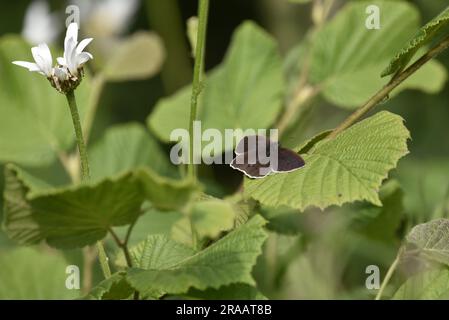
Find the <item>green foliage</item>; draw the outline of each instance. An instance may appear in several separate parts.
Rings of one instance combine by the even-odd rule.
[[[437,270],[433,270],[420,273],[408,279],[398,290],[393,297],[394,300],[438,300],[440,299],[445,300],[449,299],[449,269],[439,269]]]
[[[203,291],[198,290],[194,289],[189,290],[185,296],[189,298],[201,299],[214,300],[266,300],[267,298],[255,288],[252,286],[244,284],[230,284],[232,285],[223,286],[218,289],[207,289]]]
[[[155,34],[150,32],[140,31],[119,43],[112,56],[107,62],[103,72],[105,78],[109,81],[124,81],[144,79],[152,76],[159,72],[164,60],[164,49],[161,39]]]
[[[107,130],[103,138],[92,146],[89,151],[91,173],[92,179],[101,179],[125,172],[140,167],[147,166],[151,168],[156,172],[162,175],[172,176],[176,175],[175,168],[169,164],[169,160],[164,151],[141,124],[126,124],[113,127]]]
[[[214,128],[224,133],[224,129],[251,129],[266,128],[273,123],[281,107],[283,90],[282,65],[275,41],[259,27],[251,22],[246,22],[236,30],[224,62],[207,76],[207,82],[204,87],[198,112],[198,119],[202,121],[202,129]],[[188,128],[189,112],[188,108],[191,94],[191,87],[186,87],[171,97],[161,100],[156,106],[148,121],[149,126],[162,141],[168,142],[173,129]]]
[[[206,200],[197,202],[193,204],[189,214],[175,223],[171,233],[173,239],[190,246],[195,246],[191,239],[195,238],[199,241],[209,239],[215,239],[223,232],[231,230],[234,226],[236,217],[236,213],[233,206],[228,202],[217,199],[212,200]],[[193,230],[194,234],[192,237],[192,231]]]
[[[449,24],[449,7],[448,7],[425,25],[419,29],[413,37],[396,55],[390,63],[388,67],[382,72],[382,76],[385,76],[395,74],[403,70],[409,63],[420,48],[431,42],[443,32],[449,30],[445,27]]]
[[[382,182],[387,176],[388,172],[396,166],[398,160],[408,153],[407,147],[408,131],[403,125],[403,121],[399,116],[386,112],[380,112],[375,115],[351,127],[333,139],[324,139],[317,143],[308,153],[303,155],[306,163],[304,168],[290,173],[273,175],[263,179],[245,180],[245,193],[264,204],[275,207],[283,205],[301,209],[311,206],[325,208],[331,205],[337,205],[358,200],[366,200],[377,205],[381,205],[377,192]]]
[[[35,166],[53,163],[59,152],[72,148],[74,140],[73,128],[68,107],[64,95],[58,93],[43,76],[36,73],[32,74],[24,69],[12,64],[14,60],[32,61],[30,46],[18,37],[14,36],[5,36],[0,39],[0,81],[2,88],[0,92],[0,162],[12,161]],[[86,112],[90,89],[89,79],[87,75],[76,92],[82,120]]]
[[[379,77],[382,69],[400,48],[401,44],[410,38],[419,25],[419,13],[412,5],[401,1],[359,1],[350,2],[328,23],[315,35],[311,49],[310,74],[310,79],[313,84],[319,87],[326,99],[338,106],[349,108],[357,108],[388,81]],[[437,62],[431,62],[422,68],[407,81],[403,83],[395,93],[403,89],[409,88],[418,89],[431,93],[440,91],[446,79],[446,73],[443,67]],[[378,5],[381,13],[381,28],[377,30],[372,30],[365,28],[366,15],[365,10],[368,5]]]
[[[262,179],[244,179],[242,186],[237,172],[223,166],[201,167],[187,180],[185,166],[174,167],[169,161],[167,144],[174,129],[188,129],[193,86],[189,85],[151,105],[175,86],[171,76],[183,73],[177,60],[190,54],[179,40],[157,23],[153,26],[161,35],[142,30],[120,39],[96,39],[90,48],[96,58],[86,66],[87,74],[76,94],[88,150],[92,178],[79,183],[78,152],[74,145],[73,126],[64,96],[56,92],[45,78],[13,65],[12,60],[31,60],[30,45],[14,35],[0,38],[0,169],[0,191],[4,194],[0,202],[4,233],[0,233],[0,299],[79,299],[82,292],[65,288],[68,264],[82,265],[83,298],[95,300],[120,299],[167,299],[373,298],[373,291],[366,289],[366,267],[373,264],[383,269],[400,266],[402,284],[393,299],[449,299],[449,195],[446,157],[435,161],[435,155],[411,159],[387,180],[400,159],[408,153],[410,134],[403,122],[407,119],[409,128],[435,120],[434,105],[445,107],[444,95],[436,99],[414,92],[392,101],[388,98],[408,88],[435,94],[442,89],[448,74],[442,64],[432,59],[393,91],[384,94],[386,81],[380,75],[396,75],[448,31],[449,8],[419,30],[420,13],[411,2],[379,0],[348,1],[339,5],[332,1],[292,0],[263,6],[281,14],[295,16],[295,9],[310,10],[310,19],[282,22],[267,20],[274,37],[252,22],[245,22],[236,29],[222,64],[203,75],[203,58],[195,61],[194,99],[198,94],[198,116],[203,130],[212,129],[226,139],[225,129],[265,129],[281,127],[281,142],[305,157],[306,166],[294,172],[274,174]],[[198,33],[205,34],[205,3],[201,1],[199,18],[189,20],[187,33],[191,46],[206,54],[207,67],[215,60],[214,41],[208,41],[207,51]],[[354,109],[371,97],[387,108],[398,105],[398,115],[383,110],[363,119],[365,108],[349,118],[350,125],[335,136],[327,129],[338,125],[347,113],[332,106]],[[89,246],[98,241],[103,243],[114,274],[102,281],[96,252]],[[429,150],[428,141],[442,149],[435,137],[415,130],[418,138],[410,144],[410,150]],[[381,13],[380,30],[366,29],[367,5],[378,5]],[[138,123],[145,115],[132,109],[134,99],[152,110],[144,126]],[[414,115],[409,107],[420,103],[429,107]],[[233,150],[222,143],[214,156]],[[120,87],[127,95],[118,101],[114,91]],[[292,38],[287,31],[292,21],[298,28]],[[280,55],[277,40],[282,51],[293,45],[287,58]],[[31,245],[40,244],[38,248],[13,248],[14,244]],[[122,115],[114,109],[122,102],[126,110]],[[160,72],[162,76],[140,82]],[[301,8],[291,3],[310,3]],[[124,119],[136,121],[117,125]],[[416,140],[426,142],[424,149]],[[445,149],[436,154],[447,156]]]
[[[177,208],[188,201],[194,189],[191,183],[166,179],[158,176],[148,169],[141,169],[135,172],[129,172],[97,182],[62,188],[38,188],[38,180],[17,167],[8,165],[5,172],[6,186],[4,195],[5,199],[4,226],[10,238],[23,244],[33,244],[45,239],[51,246],[62,248],[76,248],[91,244],[98,240],[104,238],[109,228],[132,223],[140,214],[140,209],[144,200],[149,200],[155,208],[164,209]]]
[[[407,243],[413,246],[412,249],[418,249],[420,254],[426,258],[437,262],[449,265],[449,219],[438,219],[426,223],[415,226],[411,231],[407,237]]]
[[[356,231],[366,237],[383,242],[392,242],[394,243],[397,237],[397,233],[404,216],[403,191],[397,181],[393,180],[390,180],[384,184],[380,190],[379,195],[382,205],[382,207],[373,206],[369,204],[365,204],[357,207],[352,211],[351,218],[351,224]]]
[[[134,175],[127,174],[111,179],[107,179],[95,184],[40,191],[30,184],[28,177],[22,170],[11,165],[6,167],[5,178],[6,176],[4,226],[10,238],[22,244],[35,244],[45,239],[49,245],[59,248],[76,248],[92,244],[105,237],[109,227],[128,224],[135,220],[140,213],[140,207],[144,199]]]
[[[202,290],[208,288],[216,288],[235,283],[242,283],[254,286],[254,280],[251,275],[251,271],[256,261],[257,256],[261,253],[261,247],[267,235],[263,229],[265,222],[260,216],[255,216],[246,223],[205,249],[192,255],[188,255],[189,249],[178,244],[167,238],[163,241],[158,241],[158,245],[146,246],[148,250],[143,254],[148,257],[156,256],[159,258],[147,260],[151,263],[149,269],[141,268],[131,269],[128,273],[127,279],[134,288],[145,295],[152,295],[164,293],[185,293],[192,287]],[[165,253],[164,248],[172,252]]]
[[[129,285],[126,281],[124,273],[115,273],[109,278],[104,280],[92,289],[83,299],[88,300],[121,300],[129,298],[134,292],[134,291]]]
[[[12,250],[0,251],[0,264],[1,268],[0,277],[0,299],[25,299],[48,300],[73,299],[79,297],[79,290],[68,290],[65,285],[67,276],[66,271],[67,263],[60,254],[36,250],[32,248],[18,248]]]

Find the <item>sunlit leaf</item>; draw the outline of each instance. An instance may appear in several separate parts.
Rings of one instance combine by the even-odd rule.
[[[306,163],[305,167],[290,173],[277,174],[261,179],[245,179],[245,193],[265,205],[277,207],[283,205],[300,209],[312,206],[323,208],[333,205],[337,205],[358,200],[366,200],[376,205],[381,205],[378,194],[381,183],[387,176],[389,171],[395,167],[399,159],[408,153],[407,144],[409,133],[403,124],[403,119],[395,114],[383,111],[354,125],[333,139],[324,139],[315,144],[309,152],[303,155]]]
[[[407,242],[417,248],[421,254],[428,259],[449,265],[449,219],[438,219],[426,223],[417,225],[412,229],[407,237]]]
[[[443,299],[445,300],[449,299],[449,269],[441,269],[439,270],[433,270],[420,273],[408,279],[398,290],[393,297],[394,300],[439,300]]]

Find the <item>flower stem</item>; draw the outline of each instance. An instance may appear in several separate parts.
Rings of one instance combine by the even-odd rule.
[[[195,156],[194,153],[194,145],[193,126],[194,122],[197,118],[197,112],[198,98],[202,89],[201,79],[204,65],[204,55],[206,38],[207,24],[209,5],[209,0],[199,0],[199,17],[197,39],[197,43],[195,55],[195,60],[192,89],[190,111],[189,134],[190,143],[189,146],[189,162],[188,173],[191,178],[196,179],[196,169],[194,163]]]
[[[409,67],[392,78],[392,80],[374,95],[360,108],[353,113],[330,134],[328,138],[333,138],[343,131],[351,126],[370,111],[381,102],[388,98],[389,94],[404,81],[412,75],[428,62],[449,47],[449,37],[446,37],[437,45],[431,49],[414,63]]]
[[[90,177],[90,173],[88,161],[87,152],[83,136],[82,128],[78,110],[74,93],[75,92],[71,91],[66,94],[67,99],[70,109],[71,114],[77,142],[79,152],[81,165],[81,173],[82,181],[87,181]]]
[[[84,141],[81,123],[74,93],[74,91],[69,91],[66,95],[70,110],[71,114],[77,142],[80,157],[81,169],[81,175],[82,181],[86,181],[90,179],[90,174],[87,153],[86,146]],[[109,268],[108,259],[104,247],[101,241],[98,241],[96,244],[99,256],[101,267],[105,278],[109,278],[111,275],[110,266]]]

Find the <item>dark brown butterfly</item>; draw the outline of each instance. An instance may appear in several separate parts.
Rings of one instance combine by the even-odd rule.
[[[272,173],[290,172],[299,169],[305,165],[303,158],[293,151],[279,146],[278,142],[273,142],[263,136],[257,135],[250,136],[246,136],[239,141],[235,150],[236,157],[231,161],[230,166],[235,169],[241,171],[250,178],[262,178]]]

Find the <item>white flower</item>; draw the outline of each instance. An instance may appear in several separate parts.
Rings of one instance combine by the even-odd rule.
[[[90,38],[85,39],[78,43],[78,27],[77,23],[71,23],[68,27],[64,43],[64,56],[57,58],[58,64],[63,67],[67,67],[68,71],[74,76],[78,76],[79,71],[87,61],[88,61],[94,58],[90,53],[82,51],[86,48],[86,46],[94,39]]]
[[[53,73],[53,61],[51,53],[49,47],[44,43],[37,46],[31,49],[32,53],[35,63],[22,61],[15,61],[12,63],[26,68],[32,72],[37,72],[47,77],[51,77]]]
[[[41,0],[34,0],[28,7],[25,15],[22,33],[24,38],[34,45],[40,43],[53,43],[59,35],[61,28],[59,14],[50,12],[50,9],[47,1]]]
[[[85,48],[93,39],[89,38],[78,43],[78,25],[75,23],[71,23],[68,28],[64,44],[64,57],[57,58],[58,64],[53,68],[53,59],[48,45],[44,43],[32,48],[31,50],[35,62],[15,61],[12,63],[25,68],[32,72],[37,72],[47,77],[52,86],[60,92],[65,94],[76,89],[81,82],[83,77],[83,65],[94,57],[89,52],[82,52]]]

